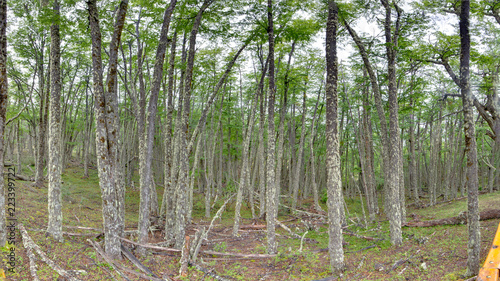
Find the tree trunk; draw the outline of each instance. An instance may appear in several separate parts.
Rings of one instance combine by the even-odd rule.
[[[337,52],[337,37],[338,15],[338,8],[334,0],[328,1],[328,15],[326,31],[326,61],[327,65],[326,90],[326,112],[327,116],[326,121],[327,157],[327,186],[328,198],[327,203],[328,207],[329,229],[329,243],[330,265],[335,272],[341,272],[345,270],[344,255],[342,245],[341,210],[343,202],[341,194],[342,192],[342,183],[340,165],[338,114],[338,104],[337,81],[338,77]]]
[[[165,10],[156,54],[151,91],[148,108],[148,116],[146,128],[144,158],[145,164],[143,165],[144,169],[141,175],[140,204],[139,209],[139,218],[138,225],[139,243],[146,244],[148,240],[148,232],[150,224],[150,213],[151,203],[150,201],[152,192],[156,192],[153,182],[152,164],[156,114],[157,111],[158,99],[163,73],[163,67],[168,40],[168,32],[172,14],[178,0],[171,0],[169,5]],[[145,248],[140,247],[140,255],[145,255]]]
[[[51,81],[50,117],[49,128],[49,145],[48,178],[49,182],[48,187],[48,223],[47,234],[51,236],[56,240],[61,242],[63,238],[62,233],[62,210],[61,177],[62,168],[61,157],[61,149],[60,140],[61,136],[60,99],[61,89],[60,46],[59,23],[60,6],[58,0],[54,1],[54,19],[50,28],[51,34],[50,63]]]
[[[179,148],[179,163],[180,168],[176,191],[177,195],[176,196],[177,201],[176,208],[176,222],[175,239],[177,248],[181,248],[185,238],[186,212],[187,202],[186,193],[189,192],[188,179],[189,165],[187,141],[189,116],[190,112],[191,86],[193,74],[196,38],[204,11],[213,3],[213,0],[205,0],[196,17],[191,31],[189,43],[189,51],[186,69],[186,76],[184,84],[184,95],[182,116],[179,140],[177,145]]]
[[[275,95],[275,69],[274,50],[275,46],[274,39],[273,8],[273,0],[268,0],[267,11],[268,24],[269,58],[269,80],[268,115],[268,137],[267,170],[266,211],[267,235],[267,250],[268,254],[277,254],[277,248],[275,228],[275,222],[277,218],[277,212],[278,208],[277,204],[278,198],[276,182],[276,174],[275,169],[279,169],[282,167],[275,167],[275,130],[274,117]]]
[[[127,0],[121,1],[117,15],[113,35],[110,46],[109,64],[107,82],[108,85],[106,93],[104,90],[101,51],[101,37],[96,0],[89,0],[88,6],[92,43],[93,84],[94,88],[95,100],[94,106],[96,121],[96,149],[98,166],[99,180],[102,194],[103,212],[103,226],[105,238],[105,247],[106,253],[110,258],[117,259],[121,259],[120,238],[124,228],[124,223],[123,218],[120,213],[124,208],[119,189],[118,182],[117,167],[118,163],[117,158],[118,150],[116,138],[118,133],[116,127],[118,116],[116,105],[116,96],[114,92],[116,87],[117,65],[117,47],[119,44],[123,27],[128,4]]]
[[[470,4],[470,0],[461,0],[460,20],[459,24],[461,44],[460,67],[460,82],[463,105],[464,119],[465,142],[467,158],[467,175],[468,209],[467,217],[469,238],[468,241],[467,276],[477,275],[480,266],[479,262],[481,241],[479,218],[478,193],[478,176],[477,149],[473,111],[473,99],[470,87],[469,69],[470,59],[470,41],[469,24]]]
[[[7,105],[8,101],[8,87],[7,64],[7,38],[6,34],[7,26],[7,0],[0,0],[0,167],[3,167],[0,170],[0,193],[0,245],[6,245],[7,239],[6,218],[5,197],[6,191],[5,193],[4,168],[4,137]],[[13,245],[10,241],[9,245]],[[9,192],[12,192],[9,187]]]

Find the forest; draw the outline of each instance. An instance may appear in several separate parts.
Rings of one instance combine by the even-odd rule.
[[[499,279],[499,267],[480,271],[495,236],[500,217],[500,0],[150,0],[85,0],[0,0],[0,159],[4,180],[0,181],[0,280],[149,280],[477,280]]]

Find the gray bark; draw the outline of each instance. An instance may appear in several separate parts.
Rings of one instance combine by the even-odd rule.
[[[114,259],[121,259],[120,238],[124,228],[124,223],[123,218],[120,213],[124,208],[119,189],[118,182],[117,167],[118,163],[117,158],[117,143],[116,139],[118,131],[116,127],[118,116],[114,91],[116,86],[117,50],[120,40],[128,4],[127,0],[121,1],[116,20],[112,39],[110,47],[110,58],[107,81],[107,92],[104,91],[101,51],[101,37],[96,0],[89,0],[88,5],[92,44],[93,83],[95,99],[94,107],[96,120],[96,150],[98,166],[99,182],[102,194],[103,212],[103,224],[105,239],[105,249],[108,256]]]
[[[275,130],[274,117],[275,95],[275,82],[274,37],[273,10],[273,0],[268,0],[267,10],[268,26],[269,56],[269,86],[268,109],[268,129],[267,178],[266,177],[267,185],[266,196],[267,194],[266,209],[267,237],[267,250],[268,254],[277,254],[277,248],[275,228],[275,222],[277,218],[277,200],[279,200],[275,178],[276,174],[274,169],[279,169],[282,167],[275,167]]]
[[[51,46],[50,50],[51,62],[50,68],[51,76],[51,90],[50,109],[49,132],[49,148],[48,171],[48,178],[49,182],[48,189],[48,223],[47,234],[53,237],[55,240],[62,241],[62,205],[61,182],[62,163],[61,162],[61,144],[60,146],[61,130],[60,101],[61,97],[61,77],[60,58],[61,54],[60,49],[59,20],[60,8],[58,0],[54,0],[54,19],[51,26]]]
[[[172,14],[178,0],[171,0],[169,5],[165,10],[156,54],[151,91],[148,108],[148,114],[145,139],[145,143],[143,173],[141,176],[141,181],[139,215],[138,227],[139,243],[146,244],[148,239],[148,232],[150,224],[150,204],[151,194],[155,188],[152,173],[153,146],[154,142],[155,123],[158,99],[163,73],[163,67],[168,40],[168,32]],[[145,248],[141,248],[140,253],[142,256],[145,252]]]
[[[343,208],[342,189],[342,183],[340,165],[339,134],[338,113],[338,102],[337,83],[338,75],[337,52],[337,42],[338,8],[334,0],[328,1],[328,15],[326,31],[326,60],[327,66],[326,87],[326,126],[327,154],[327,189],[328,197],[327,202],[328,210],[329,232],[329,244],[330,264],[332,268],[336,273],[344,271],[345,268],[344,255],[342,244],[343,237],[341,226],[341,208]]]
[[[469,276],[477,275],[480,267],[479,263],[481,243],[481,237],[479,221],[478,190],[478,175],[477,148],[475,132],[474,118],[472,109],[473,105],[473,99],[470,87],[469,67],[470,63],[470,39],[469,24],[470,4],[470,0],[461,0],[460,20],[459,24],[461,44],[460,67],[460,82],[463,105],[464,121],[465,143],[467,159],[467,188],[468,198],[467,202],[468,208],[467,216],[468,232],[468,249],[467,268],[466,275]]]
[[[7,106],[8,100],[8,87],[7,64],[7,38],[6,34],[7,26],[7,0],[0,0],[0,167],[5,167],[4,166],[4,138]],[[6,218],[5,197],[6,191],[5,193],[4,169],[2,168],[0,171],[0,194],[0,245],[6,245],[7,239]],[[8,191],[11,192],[10,188]]]

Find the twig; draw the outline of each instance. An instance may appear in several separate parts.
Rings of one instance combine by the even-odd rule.
[[[363,256],[360,262],[357,267],[357,269],[359,269],[363,266],[365,258],[367,257],[365,256]]]
[[[313,213],[292,208],[283,204],[279,204],[282,206],[296,212],[300,214],[303,214],[309,216],[314,216],[324,218],[326,218],[326,216],[324,215]]]
[[[61,276],[68,278],[71,281],[77,281],[80,280],[74,277],[67,271],[58,266],[55,262],[48,258],[38,245],[34,243],[34,242],[29,235],[23,225],[24,224],[19,224],[19,229],[20,229],[25,246],[29,247],[35,250],[44,262],[48,265],[54,270]]]
[[[114,270],[124,279],[130,281],[130,279],[119,270],[111,259],[105,254],[103,250],[99,244],[89,239],[86,240],[93,246],[97,253],[99,253]]]
[[[150,275],[156,278],[160,278],[152,272],[149,268],[144,265],[122,244],[121,246],[121,250],[124,256],[128,259],[138,268],[145,273],[145,274]]]

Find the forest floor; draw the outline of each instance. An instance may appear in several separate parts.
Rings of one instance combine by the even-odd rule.
[[[329,267],[327,220],[318,215],[308,216],[281,207],[279,218],[293,232],[301,236],[307,231],[301,247],[301,239],[292,238],[289,232],[277,227],[278,255],[270,258],[257,258],[258,254],[266,254],[265,220],[252,220],[248,206],[243,206],[243,227],[237,238],[231,235],[235,203],[228,205],[221,219],[216,220],[216,225],[202,245],[201,251],[213,251],[227,255],[201,253],[196,263],[205,269],[227,280],[315,280],[333,277]],[[19,224],[23,224],[34,241],[57,265],[66,270],[85,270],[78,278],[82,280],[122,280],[110,265],[97,254],[87,238],[102,244],[103,238],[99,230],[102,226],[101,202],[96,169],[91,171],[90,178],[82,179],[83,168],[73,163],[64,171],[62,192],[63,204],[63,224],[67,233],[61,243],[45,236],[48,217],[47,212],[47,188],[34,188],[30,182],[16,181],[16,216],[17,220],[15,266],[7,264],[9,249],[3,247],[3,267],[9,280],[32,280],[28,258],[19,229]],[[349,211],[348,227],[344,229],[344,247],[347,270],[339,280],[461,280],[466,268],[467,250],[467,225],[459,225],[428,227],[403,227],[403,245],[398,247],[392,246],[389,241],[389,227],[385,216],[378,216],[376,222],[365,227],[359,199],[346,198],[346,204]],[[150,250],[145,257],[138,257],[141,263],[149,268],[159,277],[166,277],[170,280],[216,280],[203,272],[189,266],[187,277],[178,277],[180,253]],[[461,199],[431,207],[421,208],[409,207],[407,221],[417,217],[421,220],[437,219],[455,216],[466,209],[466,199]],[[126,196],[126,230],[136,230],[139,202],[139,190],[128,189]],[[481,221],[481,260],[485,258],[497,228],[498,220]],[[199,203],[195,202],[193,214],[193,223],[189,225],[187,235],[193,235],[195,231],[210,224],[211,219],[205,218],[203,200],[199,197]],[[41,280],[66,280],[37,257],[37,274]],[[500,205],[500,192],[480,195],[480,210],[495,209]],[[150,244],[163,242],[163,230],[151,231]],[[133,271],[141,272],[126,258],[116,263]],[[146,280],[129,273],[124,274],[131,280]],[[304,211],[310,211],[311,202],[305,201],[302,205]],[[218,201],[212,211],[212,217],[222,204],[223,200]],[[133,252],[133,244],[123,243]],[[162,189],[158,187],[158,196],[161,200]],[[83,230],[74,227],[85,227],[95,229]],[[8,268],[14,268],[15,273],[8,272]],[[246,258],[242,254],[255,255]],[[129,239],[134,240],[133,234]]]

